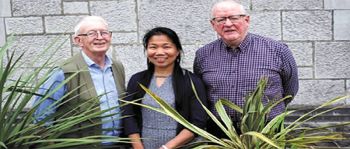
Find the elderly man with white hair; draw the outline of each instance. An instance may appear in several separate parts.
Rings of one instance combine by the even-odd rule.
[[[103,113],[100,119],[96,119],[86,122],[74,127],[82,127],[97,124],[96,126],[85,129],[69,134],[65,134],[61,137],[77,138],[95,135],[121,136],[122,132],[120,128],[121,124],[119,104],[118,98],[125,92],[125,77],[124,68],[120,61],[110,59],[106,54],[111,44],[112,32],[108,30],[108,24],[101,16],[86,16],[75,26],[75,34],[73,38],[74,42],[81,48],[80,52],[71,58],[65,61],[50,77],[40,89],[39,93],[44,94],[54,89],[67,78],[78,72],[80,72],[60,88],[52,94],[50,98],[44,100],[36,111],[34,116],[37,122],[56,112],[70,112],[74,110],[79,113],[96,104],[97,110],[107,110],[108,112]],[[111,146],[116,144],[107,141],[102,142],[102,146]],[[63,97],[65,98],[60,102],[63,104],[53,104],[58,100]],[[36,102],[40,101],[41,97],[37,97]],[[96,97],[93,102],[90,102],[93,97]]]

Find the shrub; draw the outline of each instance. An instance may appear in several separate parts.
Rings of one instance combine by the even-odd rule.
[[[335,98],[326,102],[318,107],[308,112],[287,126],[284,125],[285,117],[296,111],[287,111],[277,116],[268,122],[267,117],[273,107],[291,97],[289,96],[279,100],[271,100],[265,106],[262,102],[265,88],[267,82],[267,78],[262,78],[259,82],[254,92],[247,96],[243,108],[240,107],[225,99],[219,99],[217,103],[215,103],[215,109],[217,110],[219,117],[214,116],[206,107],[202,105],[211,119],[217,124],[228,137],[228,139],[218,138],[212,135],[206,131],[190,123],[185,119],[175,110],[160,98],[140,83],[141,87],[159,104],[161,108],[157,108],[132,102],[126,102],[154,110],[169,116],[187,128],[205,139],[205,141],[197,142],[195,148],[199,148],[246,149],[295,148],[309,148],[320,142],[326,142],[345,139],[341,133],[327,131],[327,128],[344,126],[350,124],[349,122],[328,126],[321,126],[316,128],[304,127],[302,125],[318,116],[333,110],[345,107],[342,105],[334,106],[328,110],[312,115],[316,111],[324,107],[328,107],[337,102],[350,97],[345,96]],[[242,114],[241,124],[239,126],[242,134],[237,134],[237,133],[230,118],[225,111],[224,106],[234,109]],[[192,85],[193,90],[196,91],[194,86]],[[186,147],[193,147],[191,144]]]

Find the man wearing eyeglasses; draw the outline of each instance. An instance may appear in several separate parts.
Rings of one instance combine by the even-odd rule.
[[[246,96],[254,91],[260,78],[267,77],[268,81],[265,91],[265,97],[262,101],[266,104],[269,100],[277,100],[288,95],[295,96],[298,90],[298,81],[297,66],[290,50],[285,44],[259,35],[253,34],[248,32],[250,17],[247,13],[242,5],[231,0],[217,2],[212,9],[212,18],[210,22],[213,28],[220,37],[220,38],[200,48],[196,51],[196,55],[194,63],[194,72],[204,80],[211,105],[210,109],[218,118],[218,115],[213,105],[221,98],[227,99],[241,107],[243,106]],[[214,135],[223,138],[228,138],[213,121],[208,121],[208,131]],[[231,109],[226,109],[234,124],[237,131],[240,134],[239,124],[241,120],[241,114]],[[291,101],[291,99],[275,106],[271,111],[268,120],[270,120],[285,110],[285,106]]]
[[[75,27],[75,34],[73,38],[74,42],[81,48],[80,52],[65,62],[60,68],[56,70],[40,89],[39,93],[44,94],[58,88],[58,90],[53,93],[50,98],[44,100],[36,111],[34,116],[39,123],[41,120],[54,113],[63,111],[70,114],[75,112],[80,113],[86,112],[96,105],[96,109],[91,112],[98,110],[103,111],[108,111],[101,114],[100,119],[94,119],[73,128],[77,129],[91,125],[97,125],[69,134],[64,134],[63,137],[78,138],[94,135],[121,136],[121,123],[119,103],[118,99],[125,91],[125,75],[123,65],[118,61],[112,59],[105,54],[110,46],[113,33],[109,31],[107,22],[101,17],[97,16],[86,16]],[[115,143],[108,141],[103,141],[102,146],[106,147],[115,145]],[[66,79],[73,76],[63,87],[57,87]],[[39,102],[41,98],[37,97],[36,102]],[[56,102],[62,98],[65,98],[59,103]],[[123,147],[118,144],[119,148]]]

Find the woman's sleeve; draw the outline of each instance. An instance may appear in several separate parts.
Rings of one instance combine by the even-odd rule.
[[[135,113],[135,110],[136,106],[132,104],[127,104],[121,107],[122,111],[122,116],[124,117],[122,120],[124,133],[125,135],[129,135],[135,133],[140,133],[140,130],[139,125],[137,120],[136,115],[141,113]],[[129,101],[137,100],[136,94],[138,91],[138,84],[134,76],[132,76],[128,83],[127,88],[127,95],[124,99],[124,100]]]
[[[194,93],[193,93],[190,105],[191,110],[191,116],[190,121],[195,125],[203,129],[204,128],[206,127],[206,124],[208,116],[206,112],[202,106],[199,102]],[[204,106],[207,106],[207,100],[206,91],[204,85],[201,80],[198,77],[194,76],[190,78],[192,79],[192,81],[194,84],[195,88],[200,100]],[[192,91],[192,88],[191,89]]]

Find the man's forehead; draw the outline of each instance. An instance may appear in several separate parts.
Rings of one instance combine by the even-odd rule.
[[[226,6],[225,3],[221,3],[217,5],[215,5],[217,6],[213,8],[212,14],[214,15],[218,13],[232,12],[237,13],[242,13],[241,7],[238,5],[232,3],[228,3]]]
[[[83,30],[91,30],[96,28],[97,29],[103,29],[107,30],[108,29],[106,25],[107,24],[102,23],[104,22],[98,21],[86,21],[88,22],[84,22],[81,27],[80,29]]]

